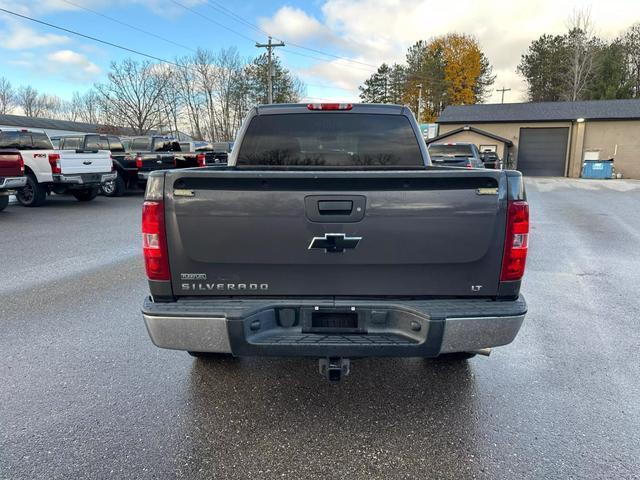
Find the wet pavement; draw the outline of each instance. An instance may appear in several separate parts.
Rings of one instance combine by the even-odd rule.
[[[351,375],[336,386],[319,377],[316,360],[247,358],[211,361],[195,360],[183,352],[156,349],[149,340],[139,310],[146,288],[139,248],[140,194],[118,199],[100,198],[88,205],[58,196],[39,209],[10,206],[0,217],[0,479],[109,478],[367,478],[535,479],[548,478],[623,479],[640,478],[640,253],[640,181],[591,182],[562,179],[527,180],[532,216],[530,258],[523,291],[531,308],[516,342],[460,365],[420,359],[365,359],[353,361]]]

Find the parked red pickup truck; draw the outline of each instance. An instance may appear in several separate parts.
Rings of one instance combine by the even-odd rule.
[[[26,186],[26,178],[24,175],[24,163],[21,155],[19,151],[0,151],[0,211],[4,210],[7,206],[9,201],[9,195],[14,194],[16,189]]]

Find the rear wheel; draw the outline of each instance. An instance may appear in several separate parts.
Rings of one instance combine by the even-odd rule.
[[[99,192],[99,187],[92,187],[94,188],[79,190],[72,190],[71,193],[76,199],[82,202],[86,202],[91,201],[96,198]]]
[[[18,190],[16,194],[16,198],[21,205],[28,207],[39,207],[45,203],[47,195],[47,191],[38,183],[36,177],[28,173],[27,178],[26,186]]]
[[[106,183],[101,186],[102,193],[106,196],[111,197],[119,197],[125,194],[126,188],[126,184],[120,172],[116,170],[116,177],[113,181]]]
[[[0,196],[0,211],[3,211],[8,205],[9,200],[9,196],[7,195],[2,195],[4,196]]]
[[[228,353],[210,352],[206,352],[188,351],[188,354],[193,357],[199,358],[210,359],[219,359],[232,358],[233,356],[232,354]]]

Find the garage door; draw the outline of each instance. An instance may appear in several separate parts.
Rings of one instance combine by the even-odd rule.
[[[524,175],[533,176],[565,176],[565,165],[567,149],[568,128],[521,128],[518,151],[517,169],[521,171]]]

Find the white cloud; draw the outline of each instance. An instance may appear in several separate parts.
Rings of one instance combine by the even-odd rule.
[[[65,44],[69,42],[70,38],[66,36],[49,33],[40,33],[26,26],[11,21],[6,23],[6,28],[1,29],[5,31],[0,31],[0,47],[11,50],[25,50],[34,48],[45,47],[53,45]]]
[[[321,23],[315,18],[309,15],[301,9],[288,6],[284,6],[279,9],[273,17],[259,19],[260,28],[268,32],[278,32],[278,35],[291,40],[295,39],[301,41],[312,39],[318,40],[331,41],[338,38],[329,28]]]
[[[273,17],[261,20],[261,25],[267,31],[286,40],[307,45],[321,33],[324,42],[310,43],[313,48],[334,53],[338,44],[342,55],[371,64],[403,62],[408,47],[419,40],[451,32],[461,32],[475,36],[494,67],[496,89],[504,86],[513,90],[505,95],[505,101],[524,101],[525,85],[516,72],[516,67],[530,42],[545,33],[560,34],[566,30],[565,21],[574,8],[592,7],[592,17],[600,36],[611,39],[635,21],[640,21],[640,2],[636,0],[611,0],[594,4],[589,0],[573,0],[567,3],[554,0],[524,0],[507,2],[500,0],[458,0],[454,3],[430,0],[326,0],[321,4],[322,18],[314,18],[302,10],[283,6]],[[344,66],[345,62],[317,63],[302,72],[303,77],[317,84],[320,77],[336,85],[352,88],[353,96],[357,97],[357,88],[371,73]],[[499,93],[494,93],[490,101],[500,101]],[[325,40],[331,38],[331,46]],[[363,67],[352,63],[351,67]]]
[[[56,66],[58,70],[73,69],[69,72],[83,77],[93,77],[99,75],[102,71],[100,67],[89,60],[86,56],[71,50],[60,50],[47,55],[47,58],[50,63]]]

